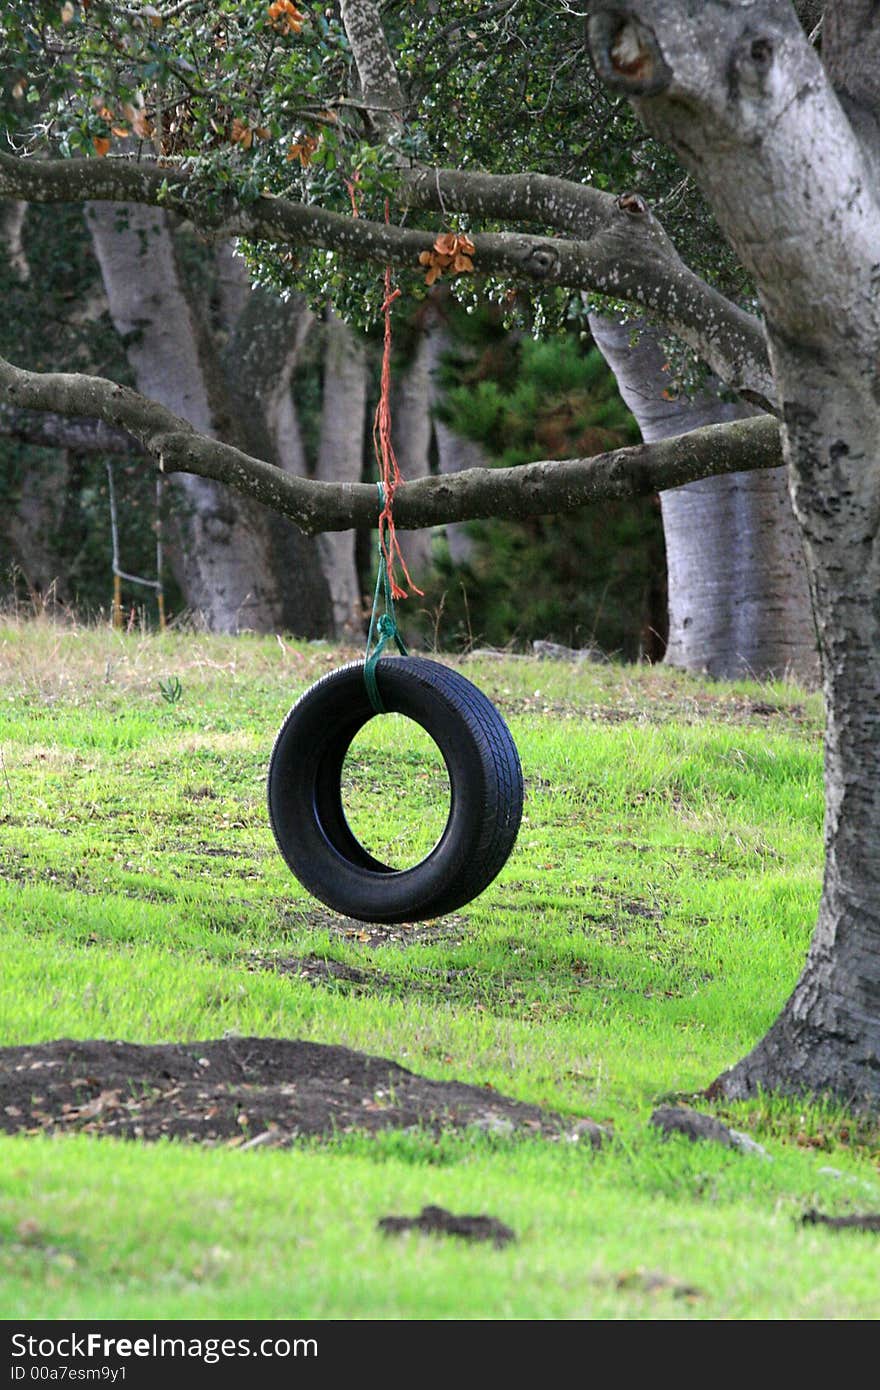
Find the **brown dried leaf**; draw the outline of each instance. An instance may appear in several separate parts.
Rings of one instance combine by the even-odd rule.
[[[451,257],[455,254],[457,247],[457,238],[455,234],[449,233],[438,235],[434,243],[434,249],[438,254]]]
[[[240,144],[245,149],[249,149],[253,141],[253,131],[243,122],[239,118],[235,118],[232,123],[230,137],[232,143]]]

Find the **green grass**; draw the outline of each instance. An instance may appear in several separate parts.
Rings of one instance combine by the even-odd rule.
[[[501,706],[517,739],[527,781],[526,813],[515,854],[490,890],[451,919],[398,931],[384,945],[307,897],[276,853],[264,809],[265,768],[275,731],[296,694],[351,652],[261,638],[150,637],[13,622],[0,631],[0,918],[3,924],[0,1039],[5,1045],[68,1037],[162,1041],[257,1033],[345,1044],[393,1058],[428,1076],[469,1081],[570,1114],[614,1123],[617,1140],[600,1154],[549,1142],[383,1135],[276,1153],[128,1144],[82,1138],[0,1140],[0,1307],[8,1317],[596,1318],[876,1318],[876,1238],[799,1226],[803,1209],[880,1209],[877,1129],[830,1107],[769,1100],[715,1110],[766,1145],[770,1158],[657,1139],[646,1123],[658,1095],[701,1089],[765,1032],[796,979],[814,924],[821,874],[821,707],[818,697],[786,686],[705,683],[665,669],[566,665],[511,658],[463,660],[461,669]],[[409,862],[431,844],[443,819],[444,777],[419,732],[379,718],[367,726],[346,767],[346,804],[363,840]],[[385,1239],[375,1219],[432,1203],[493,1214],[517,1229],[519,1242],[503,1252],[425,1238]],[[367,978],[316,985],[266,968],[274,956],[325,956],[357,966]],[[176,675],[183,695],[171,705],[159,687]],[[640,1270],[676,1281],[648,1290]]]

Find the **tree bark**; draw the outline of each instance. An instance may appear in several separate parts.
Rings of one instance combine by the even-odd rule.
[[[395,373],[391,396],[392,430],[393,444],[403,478],[409,482],[429,476],[432,428],[431,411],[431,351],[428,332],[420,331],[406,368]],[[401,550],[410,573],[416,585],[421,587],[430,572],[432,563],[432,531],[428,528],[408,532],[399,538]]]
[[[328,309],[325,321],[324,371],[320,442],[316,474],[319,481],[360,483],[363,472],[367,379],[366,356],[363,343],[341,319]],[[355,560],[355,530],[345,530],[318,536],[318,549],[331,594],[334,634],[345,640],[360,640],[363,635],[363,607]]]
[[[698,430],[684,436],[581,459],[547,460],[511,468],[472,468],[456,475],[418,479],[397,491],[394,523],[403,530],[489,516],[514,518],[569,511],[605,500],[647,496],[704,476],[773,466],[780,455],[779,426],[771,417],[762,417]],[[185,472],[219,481],[290,518],[308,535],[360,526],[375,527],[377,497],[374,484],[339,484],[292,477],[274,465],[200,433],[165,407],[113,382],[83,374],[29,372],[0,357],[0,402],[14,409],[44,411],[99,421],[130,434],[166,474]]]
[[[126,343],[127,354],[140,389],[174,410],[201,432],[214,437],[220,433],[205,377],[203,344],[179,280],[165,213],[132,205],[99,204],[88,207],[87,218],[104,281],[114,325]],[[183,475],[175,479],[175,521],[180,538],[171,551],[177,577],[190,608],[211,631],[232,632],[248,629],[271,631],[281,626],[282,616],[277,583],[272,572],[268,520],[252,503],[235,497],[210,480]]]
[[[27,282],[30,278],[30,269],[24,244],[24,229],[27,211],[27,202],[19,200],[0,202],[0,239],[4,243],[7,259],[17,279],[22,282]]]
[[[51,592],[63,599],[66,595],[55,541],[63,512],[70,467],[68,448],[63,446],[54,448],[42,467],[29,469],[23,475],[15,497],[9,501],[3,520],[3,538],[11,560],[18,568],[32,594],[44,597]],[[0,202],[0,242],[15,277],[22,285],[31,282],[32,278],[25,247],[26,202]],[[20,427],[25,423],[20,412],[0,411],[0,433],[22,439],[22,429],[15,430],[16,416]],[[29,441],[54,446],[59,441],[49,438]]]
[[[372,0],[340,0],[340,11],[354,59],[364,103],[363,111],[368,125],[377,135],[386,138],[400,126],[404,103],[395,65],[389,51],[378,10]]]
[[[777,1021],[753,1052],[714,1084],[727,1096],[742,1097],[764,1090],[831,1092],[860,1104],[880,1103],[880,785],[876,770],[880,734],[880,409],[877,364],[880,353],[880,211],[873,167],[791,9],[767,3],[741,7],[710,0],[697,11],[683,0],[638,0],[632,5],[603,4],[590,14],[590,42],[598,68],[613,86],[630,94],[647,127],[673,147],[700,183],[729,239],[760,290],[783,420],[783,440],[795,513],[803,536],[821,653],[826,710],[826,863],[819,918],[802,975]],[[837,0],[840,16],[860,15],[870,38],[880,25],[880,6]]]
[[[41,470],[29,469],[24,473],[16,502],[7,511],[4,530],[13,558],[32,593],[44,597],[51,592],[60,600],[66,600],[67,594],[63,575],[59,572],[57,536],[64,509],[71,461],[67,449],[58,449],[49,454]]]
[[[487,468],[489,461],[478,443],[454,432],[434,411],[442,399],[440,372],[443,357],[450,349],[451,343],[448,334],[440,324],[434,323],[429,326],[427,337],[429,360],[430,401],[432,412],[438,471],[441,476],[452,476],[470,469]],[[457,566],[467,565],[473,557],[474,545],[466,526],[461,523],[449,523],[444,530],[451,561]]]
[[[262,458],[271,459],[286,473],[298,478],[306,475],[306,458],[291,387],[293,374],[314,321],[300,295],[281,299],[261,289],[251,290],[240,258],[235,266],[224,266],[225,298],[220,307],[235,313],[222,357],[229,399],[235,403],[239,439]],[[322,562],[318,541],[302,536],[286,517],[274,513],[267,518],[273,567],[279,588],[283,626],[299,636],[324,637],[334,631],[330,583]],[[237,273],[248,285],[245,299],[236,297],[233,277]]]
[[[784,469],[778,468],[704,479],[660,494],[667,554],[669,613],[667,664],[725,679],[790,677],[814,685],[819,678],[818,652],[802,543],[792,510]],[[593,337],[614,372],[622,395],[636,419],[645,442],[684,434],[701,427],[747,417],[755,413],[741,403],[723,400],[718,382],[711,382],[693,398],[672,395],[656,330],[643,323],[628,323],[595,314],[589,318]]]

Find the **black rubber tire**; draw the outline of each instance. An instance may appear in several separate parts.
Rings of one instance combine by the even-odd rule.
[[[523,782],[519,757],[507,725],[488,698],[460,674],[424,658],[397,657],[377,662],[377,685],[386,711],[402,713],[422,726],[435,742],[445,761],[451,792],[450,815],[440,839],[425,859],[408,869],[397,871],[375,859],[355,838],[345,818],[340,781],[346,753],[356,734],[375,714],[366,693],[363,662],[352,663],[323,677],[295,703],[278,734],[270,760],[267,791],[270,821],[280,852],[297,879],[316,897],[338,912],[359,920],[389,923],[433,918],[455,910],[482,893],[503,867],[515,842],[522,814]]]

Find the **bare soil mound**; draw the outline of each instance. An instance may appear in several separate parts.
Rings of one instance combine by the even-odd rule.
[[[437,1132],[474,1126],[488,1132],[574,1138],[598,1147],[606,1133],[590,1120],[571,1121],[472,1084],[424,1079],[391,1061],[337,1046],[269,1038],[237,1037],[183,1044],[137,1045],[120,1041],[56,1041],[39,1045],[0,1048],[0,1131],[51,1134],[80,1132],[146,1140],[173,1138],[208,1144],[246,1147],[287,1145],[304,1136],[329,1137],[350,1131],[416,1127]]]

